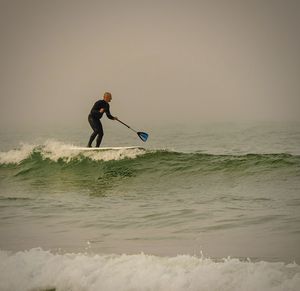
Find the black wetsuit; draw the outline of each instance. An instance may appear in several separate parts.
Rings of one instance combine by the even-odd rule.
[[[104,100],[99,100],[94,104],[88,117],[88,119],[89,123],[93,130],[92,136],[91,134],[88,144],[88,147],[91,147],[93,142],[97,135],[98,135],[96,142],[96,147],[99,147],[101,143],[104,134],[103,132],[103,128],[100,120],[102,117],[103,113],[99,112],[102,107],[108,118],[113,120],[114,118],[110,113],[110,107],[108,103]]]

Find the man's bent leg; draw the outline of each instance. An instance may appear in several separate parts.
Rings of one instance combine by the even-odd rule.
[[[92,143],[96,137],[99,133],[99,129],[100,131],[102,130],[102,126],[100,120],[95,119],[90,115],[89,114],[88,119],[89,123],[92,129],[93,129],[93,133],[91,135],[87,146],[90,147],[92,147]]]
[[[104,134],[102,125],[100,121],[99,120],[98,135],[96,142],[96,147],[100,147],[101,142]]]
[[[90,147],[92,147],[92,143],[96,137],[98,133],[97,131],[94,131],[91,135],[87,146]]]

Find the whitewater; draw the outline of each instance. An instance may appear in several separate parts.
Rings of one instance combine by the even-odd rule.
[[[20,133],[16,134],[1,132],[0,159],[0,290],[27,290],[31,291],[62,290],[299,290],[300,282],[300,146],[300,133],[298,124],[250,124],[244,125],[204,124],[193,127],[182,126],[153,128],[148,143],[144,144],[121,132],[115,136],[107,134],[104,146],[143,146],[145,149],[126,149],[98,152],[84,152],[73,150],[74,146],[82,146],[86,138],[86,130],[77,129],[69,132],[69,139],[65,140],[57,132],[44,139],[40,133]]]
[[[0,290],[296,290],[300,282],[300,267],[295,264],[271,263],[263,262],[253,263],[249,261],[244,262],[228,258],[216,263],[210,259],[184,255],[168,258],[151,256],[143,254],[131,255],[98,255],[90,256],[86,254],[70,254],[60,255],[36,249],[25,252],[20,252],[13,255],[1,252],[0,272]]]

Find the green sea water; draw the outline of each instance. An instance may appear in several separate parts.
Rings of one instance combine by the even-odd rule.
[[[69,150],[72,145],[84,146],[89,134],[85,129],[77,129],[69,132],[61,131],[10,134],[2,132],[0,160],[0,249],[6,251],[23,251],[38,247],[55,253],[64,254],[69,252],[105,255],[126,253],[130,255],[143,253],[160,257],[175,257],[181,254],[220,260],[229,256],[241,260],[249,259],[254,262],[300,262],[300,131],[297,124],[238,124],[202,124],[188,128],[184,125],[147,128],[150,135],[148,143],[143,143],[132,133],[110,125],[106,127],[104,146],[118,146],[137,145],[145,148],[99,152],[84,152]],[[29,253],[35,258],[37,253]]]

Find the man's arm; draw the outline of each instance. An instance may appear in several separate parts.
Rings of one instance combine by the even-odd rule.
[[[111,115],[109,105],[105,111],[106,114],[109,119],[114,120],[118,118]]]

